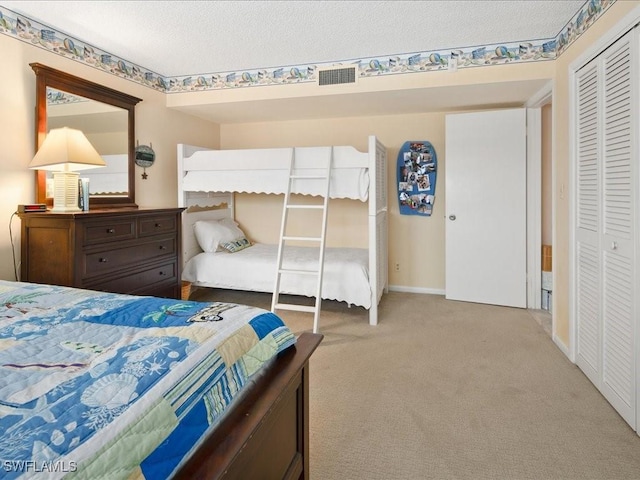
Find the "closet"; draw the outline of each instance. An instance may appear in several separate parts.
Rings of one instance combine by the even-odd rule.
[[[575,280],[574,287],[574,307],[576,334],[576,363],[632,428],[638,432],[639,420],[638,370],[640,362],[639,301],[640,296],[638,263],[640,214],[638,157],[640,94],[639,70],[640,50],[637,26],[576,71],[574,87],[575,97],[575,162],[574,177],[575,187],[573,256]]]

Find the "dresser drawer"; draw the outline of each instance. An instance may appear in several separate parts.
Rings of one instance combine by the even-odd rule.
[[[163,238],[151,238],[147,241],[130,244],[126,244],[116,248],[94,252],[84,254],[84,267],[83,278],[88,278],[123,269],[129,267],[164,256],[170,256],[175,257],[177,252],[176,237],[165,237]]]
[[[146,216],[138,219],[138,228],[139,236],[142,237],[160,234],[171,233],[176,232],[177,228],[177,219],[176,215],[160,215],[156,216]]]
[[[122,277],[118,277],[92,285],[87,282],[87,288],[118,293],[125,293],[138,294],[162,287],[162,284],[176,284],[177,278],[177,265],[175,261],[151,267]]]
[[[135,219],[131,218],[127,219],[117,219],[101,222],[82,223],[83,235],[83,245],[92,245],[115,241],[122,241],[135,238],[136,234],[136,226]]]

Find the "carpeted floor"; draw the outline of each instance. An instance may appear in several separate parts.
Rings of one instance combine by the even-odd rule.
[[[334,302],[324,302],[319,327],[325,338],[311,360],[310,403],[310,456],[312,480],[481,479],[640,479],[640,440],[574,364],[555,346],[543,328],[527,310],[449,301],[440,296],[398,293],[390,293],[382,297],[379,326],[369,326],[366,310]],[[201,289],[192,293],[192,299],[236,302],[270,308],[271,295]],[[283,318],[297,334],[312,327],[312,314],[281,312]]]

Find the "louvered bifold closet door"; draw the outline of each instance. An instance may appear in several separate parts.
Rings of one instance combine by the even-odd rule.
[[[602,56],[603,86],[603,139],[602,194],[603,201],[602,222],[603,319],[602,392],[625,420],[635,427],[636,421],[636,314],[634,302],[634,268],[635,260],[634,217],[634,191],[637,163],[636,150],[638,102],[637,89],[637,59],[632,59],[636,51],[637,38],[632,31],[607,49]]]
[[[582,68],[576,75],[577,107],[577,179],[575,248],[576,276],[576,362],[625,420],[636,430],[637,412],[637,306],[637,236],[638,118],[638,32],[631,31]]]
[[[601,292],[599,251],[600,212],[601,208],[599,179],[601,137],[599,115],[600,88],[599,77],[599,62],[593,61],[578,72],[577,81],[577,188],[576,273],[576,314],[579,321],[576,340],[577,364],[596,386],[600,387],[602,330],[601,325]]]

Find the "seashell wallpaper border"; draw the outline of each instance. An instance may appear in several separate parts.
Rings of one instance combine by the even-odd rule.
[[[421,52],[314,64],[297,65],[246,71],[209,73],[198,75],[167,77],[122,59],[78,39],[73,38],[19,14],[0,6],[0,33],[118,76],[166,93],[175,93],[275,85],[283,85],[306,82],[316,82],[318,68],[342,65],[357,65],[360,77],[416,73],[446,70],[451,67],[457,69],[528,62],[555,60],[617,0],[588,0],[555,38]]]

